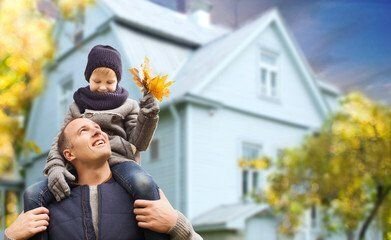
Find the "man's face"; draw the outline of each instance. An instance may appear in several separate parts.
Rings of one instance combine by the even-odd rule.
[[[64,150],[64,155],[68,160],[72,162],[75,167],[78,163],[87,164],[92,164],[101,163],[107,161],[111,154],[111,149],[108,137],[106,133],[101,130],[99,125],[92,121],[88,119],[82,118],[78,118],[69,123],[64,131],[64,135],[65,134],[70,146]]]
[[[89,80],[90,86],[90,90],[93,92],[115,92],[115,91],[117,87],[117,78],[115,72],[111,69],[102,67],[102,68],[95,69],[92,73]]]

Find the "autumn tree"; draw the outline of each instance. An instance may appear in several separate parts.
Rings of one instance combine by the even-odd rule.
[[[37,97],[43,89],[45,84],[45,68],[55,55],[56,43],[53,34],[55,23],[59,21],[67,21],[74,20],[79,15],[83,13],[87,6],[93,2],[92,0],[79,0],[75,1],[67,0],[59,0],[55,1],[43,0],[0,0],[0,121],[0,175],[11,172],[17,154],[25,150],[39,150],[34,143],[25,139],[25,129],[29,112],[33,99]],[[7,208],[14,209],[11,204],[6,204]],[[6,220],[12,221],[12,216]]]
[[[270,175],[265,198],[274,209],[284,217],[280,225],[280,230],[288,235],[293,234],[301,224],[301,217],[305,210],[315,206],[321,211],[324,226],[328,232],[345,232],[348,239],[364,239],[366,233],[370,224],[377,220],[384,233],[384,239],[391,236],[391,209],[391,111],[389,107],[373,102],[359,93],[351,93],[341,101],[341,109],[335,113],[326,121],[318,132],[305,138],[302,144],[298,147],[285,149],[284,154],[277,160],[274,173]]]
[[[0,33],[2,37],[0,39],[0,71],[0,174],[10,170],[12,166],[12,162],[15,158],[15,154],[24,148],[35,146],[30,142],[26,141],[24,137],[24,129],[26,125],[28,115],[33,99],[38,96],[44,87],[45,77],[44,70],[48,63],[53,59],[56,47],[53,34],[54,26],[57,21],[73,20],[79,14],[83,12],[88,5],[93,2],[90,0],[81,0],[77,1],[63,0],[54,1],[36,0],[0,0]],[[52,15],[40,10],[38,6],[50,6]]]

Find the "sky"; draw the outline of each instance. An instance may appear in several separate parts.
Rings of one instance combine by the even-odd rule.
[[[308,0],[208,0],[212,5],[211,15],[213,24],[237,28],[261,16],[263,12],[273,7],[277,7],[299,47],[304,53],[314,72],[319,79],[334,84],[345,92],[359,89],[375,100],[391,104],[391,0]],[[190,6],[194,0],[167,0],[163,1],[155,0],[155,2],[172,7],[176,4]]]

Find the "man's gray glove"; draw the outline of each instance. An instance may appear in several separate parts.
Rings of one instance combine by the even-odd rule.
[[[149,118],[153,118],[156,117],[160,110],[159,104],[157,99],[150,93],[147,93],[140,101],[140,110],[143,114]]]
[[[56,200],[60,201],[70,195],[70,189],[68,184],[66,181],[66,179],[73,181],[76,179],[75,176],[70,173],[64,166],[60,166],[56,165],[49,169],[48,174],[48,185],[49,189],[53,194]]]

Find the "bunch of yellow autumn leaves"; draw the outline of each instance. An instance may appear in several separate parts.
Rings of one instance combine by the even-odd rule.
[[[138,68],[133,68],[129,69],[130,73],[133,75],[133,79],[137,86],[141,88],[141,91],[145,94],[151,93],[155,98],[161,102],[164,97],[169,97],[170,92],[169,88],[174,82],[172,81],[168,81],[168,75],[157,75],[153,76],[151,66],[150,68],[150,63],[149,59],[145,56],[144,63]]]

